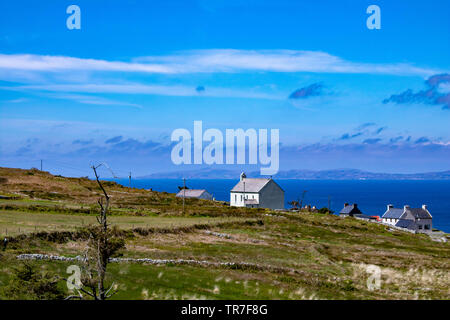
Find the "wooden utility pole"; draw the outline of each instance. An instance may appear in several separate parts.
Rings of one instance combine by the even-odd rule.
[[[308,190],[304,190],[302,194],[302,198],[300,202],[300,209],[302,209],[303,202],[305,195],[307,191]]]
[[[243,181],[243,185],[244,197],[243,202],[244,200],[244,207],[246,207],[245,200],[246,196],[245,191],[245,181]]]
[[[185,213],[185,196],[186,184],[186,180],[187,179],[183,178],[183,216]]]
[[[131,172],[129,172],[129,188],[131,188]]]
[[[43,161],[41,158],[40,163],[40,171],[43,171]]]

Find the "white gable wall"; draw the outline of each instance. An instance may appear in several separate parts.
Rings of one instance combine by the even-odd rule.
[[[274,209],[284,209],[284,191],[271,179],[260,192],[261,196],[260,198],[259,207]]]
[[[213,199],[212,195],[205,191],[206,192],[204,192],[197,198],[202,199],[209,200],[213,200]]]

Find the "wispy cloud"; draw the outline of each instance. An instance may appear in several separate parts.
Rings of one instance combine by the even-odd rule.
[[[432,141],[427,137],[421,137],[415,141],[415,144],[420,144],[429,143]]]
[[[62,72],[61,71],[75,70],[106,71],[129,72],[163,73],[172,73],[169,69],[162,65],[146,64],[127,62],[110,61],[94,59],[85,59],[72,57],[62,56],[36,55],[30,54],[16,54],[10,55],[0,54],[0,69],[24,70],[33,71]]]
[[[370,139],[366,139],[362,142],[365,144],[375,144],[381,141],[383,139],[377,138],[372,138]]]
[[[117,136],[113,137],[105,141],[106,144],[116,143],[120,142],[123,138],[122,136]]]
[[[415,93],[411,88],[399,94],[395,94],[388,98],[382,101],[385,104],[391,102],[399,104],[417,103],[421,103],[431,105],[441,105],[443,109],[450,109],[450,93],[446,91],[446,87],[450,84],[450,74],[439,74],[431,77],[426,80],[425,83],[428,88]]]
[[[397,137],[393,137],[389,139],[389,142],[392,143],[396,143],[403,140],[405,138],[402,136],[395,136]]]
[[[388,64],[379,64],[352,62],[330,54],[325,52],[317,51],[275,50],[246,50],[224,49],[216,49],[214,50],[198,50],[182,52],[175,55],[159,57],[144,57],[136,59],[135,61],[142,62],[161,63],[172,68],[173,72],[222,72],[257,71],[288,72],[345,73],[357,73],[411,75],[429,75],[433,74],[433,69],[422,68],[409,64],[400,63]]]
[[[26,98],[19,98],[17,99],[16,99],[5,101],[7,103],[20,103],[27,102],[30,100]]]
[[[50,97],[58,99],[72,100],[83,104],[100,105],[113,105],[133,107],[138,108],[142,108],[142,106],[137,104],[130,103],[116,100],[113,100],[101,97],[89,95],[66,94],[51,94]]]
[[[368,122],[361,125],[360,125],[351,133],[346,133],[342,134],[339,138],[336,139],[336,141],[345,141],[360,137],[375,136],[377,136],[387,129],[387,127],[380,127],[374,130],[373,129],[377,124],[372,122]],[[382,140],[379,138],[368,138],[363,141],[363,143],[370,144],[376,143]]]
[[[388,128],[386,127],[381,127],[377,129],[374,133],[376,135],[380,134],[382,132]]]
[[[357,130],[362,130],[366,128],[371,127],[376,125],[376,123],[372,122],[366,122],[368,123],[364,123],[357,128]]]
[[[93,71],[129,72],[168,74],[193,73],[223,73],[256,71],[279,72],[345,73],[383,74],[404,75],[412,75],[429,76],[443,71],[418,67],[411,64],[399,63],[384,64],[353,62],[321,51],[270,50],[209,49],[211,50],[196,50],[180,52],[172,55],[142,57],[129,61],[111,61],[95,59],[85,59],[73,57],[25,54],[16,54],[10,55],[0,54],[0,69],[9,70],[17,70],[55,72],[64,72],[70,70]]]
[[[319,96],[322,94],[323,85],[319,83],[314,83],[310,85],[299,89],[290,94],[289,99],[305,99],[310,97]]]
[[[346,133],[341,136],[338,140],[349,140],[360,136],[364,134],[362,132],[358,132],[353,134]]]

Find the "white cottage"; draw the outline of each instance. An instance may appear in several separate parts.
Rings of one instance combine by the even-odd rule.
[[[236,184],[230,192],[230,206],[257,208],[284,209],[284,190],[271,178],[247,178],[244,172],[240,177],[240,181]]]
[[[387,206],[387,210],[382,217],[382,222],[398,227],[404,228],[408,229],[417,233],[430,233],[432,230],[432,217],[426,205],[423,205],[422,208],[412,208],[408,205],[405,205],[404,208],[395,208],[391,204]]]

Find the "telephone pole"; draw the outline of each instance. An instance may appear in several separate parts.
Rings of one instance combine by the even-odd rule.
[[[302,207],[305,195],[307,192],[307,190],[304,190],[302,194],[302,197],[300,203],[300,209],[302,209]]]
[[[131,188],[131,172],[129,172],[129,188]]]
[[[41,158],[40,163],[40,171],[43,171],[43,161]]]
[[[244,197],[243,202],[244,200],[244,207],[246,207],[245,200],[246,196],[245,189],[245,181],[243,181],[243,185]]]
[[[185,196],[186,184],[186,180],[187,179],[183,178],[183,216],[185,213]]]

